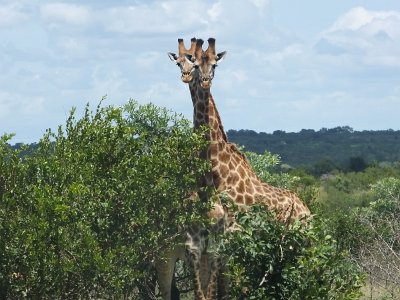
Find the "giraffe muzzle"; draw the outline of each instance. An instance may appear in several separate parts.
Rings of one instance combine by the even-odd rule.
[[[184,83],[188,83],[192,81],[193,77],[190,72],[186,73],[185,71],[184,74],[183,72],[181,78]]]
[[[210,78],[207,78],[203,77],[202,79],[201,77],[201,80],[200,84],[203,89],[209,89],[211,86],[211,82]]]

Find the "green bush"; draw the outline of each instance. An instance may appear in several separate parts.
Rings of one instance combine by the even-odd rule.
[[[253,152],[246,151],[245,153],[254,171],[259,177],[262,181],[267,182],[272,185],[281,187],[286,188],[293,188],[296,184],[299,179],[298,177],[289,175],[288,173],[280,172],[279,171],[281,160],[279,156],[266,151],[262,154],[258,154]]]
[[[334,237],[338,242],[340,249],[351,251],[355,256],[360,250],[361,245],[372,245],[375,239],[380,238],[387,238],[391,245],[396,236],[395,227],[399,226],[398,217],[400,213],[400,179],[390,177],[378,180],[375,184],[371,185],[368,193],[363,193],[369,200],[368,206],[364,207],[357,207],[350,210],[344,211],[344,209],[340,209],[330,213],[329,222],[330,226],[333,230]]]
[[[391,177],[389,177],[380,180],[376,183],[371,186],[372,193],[374,193],[375,201],[371,202],[368,208],[369,213],[378,217],[389,217],[398,216],[400,213],[400,179]]]
[[[22,154],[21,150],[12,150],[9,145],[10,135],[3,136],[0,142],[0,176],[4,191],[0,200],[0,298],[38,298],[43,299],[66,298],[70,299],[93,298],[119,298],[136,293],[136,283],[146,277],[147,265],[166,243],[174,242],[179,226],[199,219],[199,211],[207,209],[206,204],[186,200],[194,190],[198,179],[210,166],[196,155],[205,146],[201,135],[193,133],[188,121],[163,109],[150,105],[141,106],[132,100],[124,108],[100,107],[93,113],[88,106],[82,117],[77,119],[73,109],[64,127],[60,127],[57,132],[48,131],[28,156]]]
[[[273,215],[261,206],[254,206],[247,212],[240,212],[236,220],[242,229],[228,234],[222,238],[219,251],[225,257],[231,284],[230,295],[232,299],[347,299],[358,299],[364,277],[348,258],[347,252],[338,250],[336,242],[332,237],[326,224],[320,218],[315,218],[308,229],[298,223],[288,226],[276,220]]]
[[[370,186],[368,193],[370,200],[366,207],[356,208],[346,211],[342,209],[330,214],[328,222],[334,237],[337,241],[338,249],[342,251],[347,250],[350,254],[351,260],[364,272],[368,275],[369,289],[371,299],[376,291],[381,291],[385,290],[392,295],[398,295],[400,283],[400,274],[398,266],[400,265],[400,223],[398,218],[400,211],[400,180],[392,177],[388,177],[379,180],[374,184]]]

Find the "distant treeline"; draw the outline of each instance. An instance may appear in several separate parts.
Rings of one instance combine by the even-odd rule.
[[[251,130],[229,130],[227,134],[231,142],[244,146],[246,150],[258,153],[262,153],[266,150],[280,155],[283,163],[296,167],[303,166],[310,167],[322,162],[331,163],[339,167],[343,168],[356,158],[363,160],[368,164],[375,162],[391,162],[400,161],[400,131],[389,130],[369,131],[354,131],[350,126],[343,126],[330,129],[323,128],[318,131],[310,129],[304,129],[299,132],[287,132],[279,130],[275,131],[271,134],[262,132],[258,133]]]
[[[227,134],[230,141],[245,147],[245,150],[262,154],[266,150],[275,154],[279,154],[284,164],[288,164],[293,167],[305,167],[309,169],[318,166],[328,170],[336,168],[343,169],[348,168],[351,163],[359,164],[360,160],[366,164],[370,164],[376,162],[395,162],[400,161],[400,130],[385,130],[373,131],[369,130],[361,131],[354,131],[350,126],[343,126],[329,129],[323,128],[317,131],[310,129],[304,129],[299,132],[287,132],[280,130],[274,131],[272,134],[263,132],[258,133],[252,130],[228,130]],[[34,143],[28,146],[27,153],[38,146]],[[15,144],[13,148],[20,148],[22,144]]]

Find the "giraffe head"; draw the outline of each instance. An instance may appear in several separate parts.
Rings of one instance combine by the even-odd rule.
[[[189,57],[193,57],[195,52],[196,46],[196,38],[191,38],[191,47],[188,49],[185,48],[183,39],[179,38],[178,41],[178,56],[174,53],[170,52],[168,54],[169,58],[177,64],[181,71],[181,78],[184,83],[188,83],[192,81],[196,65],[187,58]]]
[[[202,51],[203,40],[199,39],[196,41],[196,45],[194,53],[194,57],[190,54],[186,55],[187,59],[194,63],[196,69],[198,69],[200,82],[200,86],[204,89],[209,89],[211,86],[213,77],[215,73],[215,69],[220,61],[225,57],[226,51],[216,54],[215,47],[215,38],[208,38],[208,47],[206,51]]]

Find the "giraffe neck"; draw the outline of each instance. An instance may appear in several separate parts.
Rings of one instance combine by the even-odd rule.
[[[217,142],[221,143],[227,143],[227,137],[222,125],[219,113],[217,109],[213,98],[211,94],[210,89],[202,89],[198,78],[195,78],[189,85],[194,111],[193,120],[194,128],[198,129],[202,126],[207,126],[210,130],[208,134],[206,134],[206,138],[209,143]]]
[[[292,205],[295,211],[290,217],[294,219],[302,215],[309,215],[309,210],[295,194],[289,191],[273,187],[261,181],[255,173],[245,157],[236,146],[228,142],[227,137],[224,131],[218,111],[209,89],[205,90],[200,87],[200,80],[196,76],[189,85],[194,109],[194,128],[197,129],[204,124],[210,129],[206,135],[208,143],[208,149],[200,155],[211,162],[212,168],[211,172],[205,175],[205,182],[202,186],[211,186],[220,191],[226,191],[233,202],[239,205],[251,205],[257,202],[264,203],[268,208],[280,211],[284,215]],[[287,217],[282,217],[278,216],[279,220]]]

